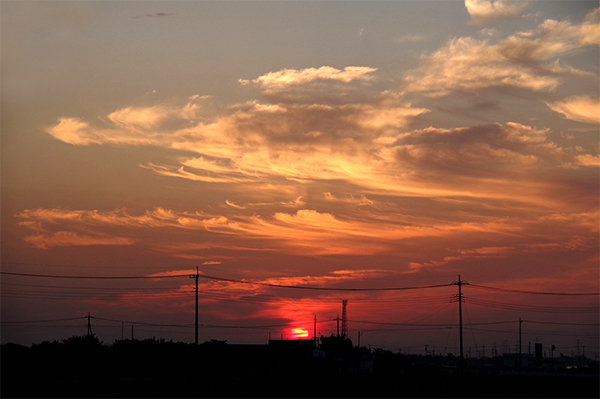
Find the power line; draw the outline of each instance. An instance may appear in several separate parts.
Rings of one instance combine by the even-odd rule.
[[[318,290],[341,291],[389,291],[408,290],[417,289],[438,288],[453,285],[451,284],[446,284],[423,286],[401,287],[373,288],[343,288],[321,287],[298,286],[292,285],[284,285],[260,282],[254,282],[250,281],[229,279],[205,275],[200,275],[200,278],[208,279],[227,282],[257,285],[281,288],[286,288],[310,290]]]
[[[107,291],[105,290],[126,291],[130,292],[151,291],[164,291],[173,290],[173,288],[159,287],[151,287],[153,288],[146,287],[142,288],[138,287],[103,287],[81,286],[67,286],[49,285],[27,284],[22,284],[1,282],[3,286],[14,286],[27,287],[46,288],[69,289],[75,289],[100,290]]]
[[[562,325],[566,325],[573,326],[571,325],[584,326],[599,326],[600,324],[598,323],[569,323],[555,322],[535,321],[527,320],[523,320],[523,322],[538,324],[543,324]]]
[[[412,323],[394,323],[382,322],[370,321],[352,320],[348,320],[349,322],[358,323],[373,324],[380,325],[403,326],[433,326],[437,327],[444,326],[442,327],[457,326],[452,324],[434,324]],[[516,321],[513,320],[509,321],[486,322],[478,323],[470,323],[464,325],[485,325],[500,324],[504,324],[515,323]]]
[[[284,288],[310,290],[343,291],[393,291],[408,290],[425,289],[446,287],[457,284],[455,283],[421,286],[395,287],[373,288],[349,288],[317,287],[276,284],[243,280],[230,279],[200,274],[199,278],[232,283],[258,285],[279,288]],[[113,280],[136,279],[159,279],[168,278],[189,277],[190,274],[185,274],[153,276],[85,276],[37,274],[8,272],[0,271],[0,274],[19,276],[49,278],[80,279],[102,279]],[[469,284],[470,287],[503,292],[508,292],[529,294],[548,295],[581,296],[598,296],[600,293],[576,293],[568,292],[564,293],[517,290],[486,286],[474,284]]]
[[[87,318],[87,316],[84,316],[80,317],[69,318],[57,319],[53,319],[26,321],[1,321],[0,323],[3,324],[8,324],[29,323],[40,323],[51,322],[68,321],[77,320]]]
[[[229,279],[205,275],[199,275],[200,278],[233,283],[248,284],[266,286],[280,288],[285,288],[311,290],[347,291],[393,291],[419,289],[436,288],[449,286],[452,284],[445,284],[424,286],[402,287],[374,288],[344,288],[322,287],[316,287],[274,284],[268,283]],[[182,277],[188,277],[190,274],[152,276],[84,276],[62,275],[31,274],[27,273],[1,272],[0,274],[19,276],[50,278],[81,279],[156,279]]]
[[[97,269],[99,266],[82,265],[66,264],[56,264],[40,263],[18,262],[14,262],[2,261],[2,265],[9,265],[30,266],[53,267],[67,267],[80,269],[84,268],[93,269]],[[122,270],[123,269],[133,269],[140,270],[144,267],[138,267],[116,266],[109,266],[103,265],[102,268],[104,269],[109,268]]]
[[[174,327],[190,327],[194,325],[192,324],[169,324],[151,323],[135,321],[121,320],[112,319],[99,317],[91,316],[92,319],[98,320],[122,323],[141,325],[151,326]]]
[[[2,271],[0,274],[31,277],[52,278],[77,279],[110,279],[114,280],[123,279],[160,279],[165,278],[186,277],[190,274],[173,275],[149,276],[84,276],[62,275],[31,274],[27,273],[20,273],[6,272]]]
[[[525,331],[522,335],[535,336],[555,336],[572,337],[581,336],[581,333],[561,333],[545,332],[529,331]],[[500,333],[508,334],[510,335],[516,333],[513,331],[503,330],[485,329],[469,327],[466,327],[466,329],[480,331]]]
[[[565,307],[543,306],[513,304],[486,300],[474,298],[469,298],[469,303],[476,305],[503,309],[539,312],[554,313],[598,313],[598,307]]]
[[[585,293],[574,293],[570,292],[568,293],[546,292],[519,290],[510,289],[493,287],[474,284],[470,284],[471,287],[490,290],[505,292],[522,293],[526,294],[549,295],[553,295],[576,296],[596,296],[600,295],[600,293],[593,293],[589,292]]]

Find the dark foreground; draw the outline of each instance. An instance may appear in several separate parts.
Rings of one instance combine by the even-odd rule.
[[[72,342],[68,345],[47,342],[29,347],[8,344],[2,346],[2,365],[1,396],[5,398],[18,397],[169,397],[363,397],[440,398],[445,397],[524,398],[528,397],[561,398],[598,398],[600,394],[600,381],[596,370],[588,369],[570,373],[551,373],[542,371],[518,373],[500,369],[462,369],[415,363],[410,358],[390,353],[371,353],[367,356],[354,350],[345,359],[339,351],[333,355],[315,359],[308,350],[275,351],[267,346],[245,347],[241,348],[217,342],[196,347],[185,344],[165,342],[122,341],[119,345],[105,346]],[[365,369],[352,361],[352,354],[372,360],[371,367]]]
[[[382,397],[415,398],[475,397],[480,398],[525,398],[529,397],[554,398],[598,397],[598,379],[590,379],[510,376],[448,376],[406,375],[398,377],[384,376],[312,376],[277,374],[262,374],[250,373],[246,375],[216,376],[211,374],[197,378],[153,377],[133,377],[67,378],[51,380],[32,377],[16,385],[3,380],[2,396],[6,398],[15,397],[34,397],[38,398],[57,397],[71,398],[148,397],[170,398],[177,397],[215,398],[246,397],[342,397],[373,398]]]

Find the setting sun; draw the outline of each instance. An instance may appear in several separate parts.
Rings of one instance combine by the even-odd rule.
[[[307,330],[299,328],[295,328],[291,329],[291,337],[294,339],[308,338],[309,334]]]

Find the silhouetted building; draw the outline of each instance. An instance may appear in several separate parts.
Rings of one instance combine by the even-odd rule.
[[[521,363],[521,368],[531,368],[534,364],[534,356],[530,354],[508,353],[504,353],[500,356],[502,356],[502,366],[509,368],[517,368],[519,365],[519,360]]]
[[[269,346],[271,353],[283,355],[294,356],[321,357],[325,357],[325,352],[317,349],[315,340],[309,339],[299,339],[295,340],[269,340]]]
[[[543,347],[541,343],[535,343],[535,363],[536,367],[542,367],[543,361]]]

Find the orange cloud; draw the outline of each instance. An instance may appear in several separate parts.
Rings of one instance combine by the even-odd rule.
[[[368,81],[373,77],[367,74],[377,71],[376,69],[368,67],[349,66],[341,70],[327,66],[323,66],[318,68],[309,68],[301,70],[289,69],[284,69],[280,71],[268,73],[251,81],[240,79],[239,82],[245,85],[251,83],[256,83],[266,88],[280,88],[292,85],[300,85],[305,84],[319,80],[326,80],[338,81],[346,83],[356,80]]]
[[[562,114],[565,118],[576,121],[596,125],[600,125],[600,100],[598,97],[584,96],[574,96],[563,99],[565,100],[545,104],[555,112]]]
[[[50,234],[35,234],[24,237],[25,242],[36,248],[45,249],[56,247],[69,246],[83,246],[106,245],[115,245],[119,246],[128,245],[133,245],[134,241],[130,239],[122,237],[113,237],[96,233],[93,235],[83,235],[68,231],[60,231]]]
[[[597,45],[600,38],[600,30],[598,22],[598,9],[590,13],[579,25],[564,21],[547,20],[534,31],[517,33],[493,45],[487,40],[480,41],[469,37],[450,40],[445,47],[428,56],[424,56],[422,64],[419,68],[406,74],[406,90],[410,92],[423,92],[434,97],[446,96],[454,92],[470,92],[490,88],[517,88],[535,92],[554,91],[561,82],[558,76],[567,75],[596,76],[570,67],[564,68],[557,64],[544,65],[542,62],[559,57],[584,46]],[[482,6],[493,14],[508,3],[475,1],[468,4]]]
[[[129,128],[141,128],[145,129],[154,128],[167,119],[172,113],[170,110],[160,106],[154,106],[145,108],[139,107],[128,107],[115,111],[108,115],[108,119],[118,126]]]
[[[600,165],[600,155],[594,155],[587,154],[583,155],[577,155],[576,158],[580,165],[584,166],[593,167],[599,167]]]
[[[223,237],[242,237],[246,240],[266,240],[268,246],[261,245],[256,248],[251,245],[243,246],[233,242],[221,241],[217,244],[206,243],[155,245],[155,250],[190,259],[211,260],[205,255],[197,255],[192,252],[216,249],[227,249],[232,251],[277,250],[281,252],[318,255],[325,254],[373,254],[391,250],[397,241],[413,238],[457,236],[462,234],[483,233],[494,235],[521,231],[526,228],[527,219],[517,223],[504,219],[479,217],[471,221],[435,220],[391,214],[384,217],[369,213],[364,215],[365,220],[349,217],[338,218],[333,214],[304,208],[294,213],[277,212],[269,217],[238,215],[234,217],[212,216],[199,213],[179,212],[158,208],[141,216],[132,216],[121,210],[112,212],[51,210],[40,209],[24,211],[17,216],[27,219],[24,226],[36,231],[59,228],[63,230],[62,236],[61,245],[80,245],[84,242],[93,242],[105,245],[131,245],[133,241],[120,238],[108,238],[105,233],[97,232],[94,241],[89,236],[90,228],[119,228],[124,227],[142,229],[173,228],[219,235]],[[576,218],[574,214],[557,214],[553,217],[545,216],[539,220],[544,223],[550,222],[564,224],[572,220],[588,230],[594,227],[587,217]],[[38,233],[28,237],[26,241],[41,248],[53,245],[47,234],[42,236]],[[87,241],[72,238],[79,235],[74,232],[67,237],[64,229],[87,231]],[[386,212],[386,208],[381,208],[380,212]],[[214,254],[209,257],[215,259]]]
[[[186,269],[188,270],[174,270],[162,272],[154,273],[146,276],[149,277],[154,277],[158,279],[160,279],[160,277],[176,276],[181,275],[194,275],[196,274],[196,270],[190,269]]]

